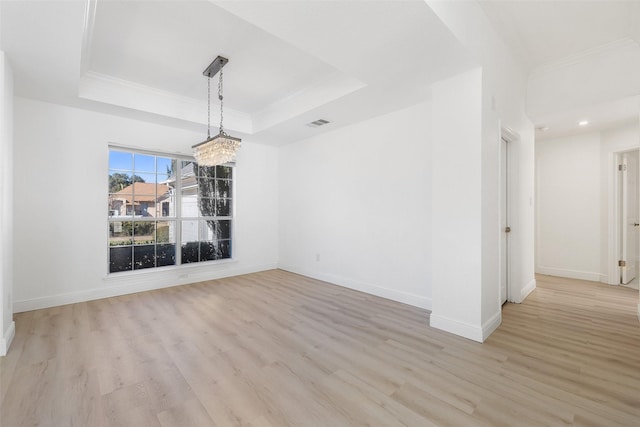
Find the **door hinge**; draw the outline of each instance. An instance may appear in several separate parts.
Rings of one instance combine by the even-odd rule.
[[[618,266],[621,267],[626,267],[626,261],[624,260],[619,260],[618,262]]]
[[[510,226],[506,226],[504,231],[507,233],[510,233],[511,232],[511,228]]]
[[[627,169],[626,165],[621,164],[619,165],[618,166],[618,170],[621,171],[625,171]]]

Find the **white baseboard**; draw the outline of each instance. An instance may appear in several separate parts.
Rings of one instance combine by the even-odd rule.
[[[532,292],[536,289],[536,281],[534,277],[521,291],[519,303],[523,302],[529,295]]]
[[[280,269],[298,274],[327,282],[336,285],[366,293],[428,310],[432,310],[432,299],[427,297],[410,293],[388,288],[330,274],[310,271],[287,265],[278,265]]]
[[[594,281],[598,282],[602,280],[607,280],[606,275],[595,272],[580,271],[576,270],[564,269],[552,267],[538,266],[536,269],[536,273],[540,274],[576,279],[583,280]]]
[[[482,343],[500,326],[502,319],[501,315],[502,313],[501,308],[498,312],[493,315],[490,319],[483,323],[482,328]]]
[[[12,321],[0,340],[0,356],[6,356],[15,335],[15,323],[16,322]]]
[[[238,268],[227,268],[231,263],[215,266],[202,266],[186,269],[155,270],[146,272],[142,271],[137,271],[130,274],[120,274],[109,276],[103,279],[104,286],[97,288],[30,299],[14,301],[13,309],[15,313],[76,303],[152,290],[229,277],[269,270],[278,268],[276,264],[271,264]]]
[[[432,313],[430,316],[430,326],[465,338],[482,343],[484,334],[483,327],[479,325],[474,325],[452,319]]]

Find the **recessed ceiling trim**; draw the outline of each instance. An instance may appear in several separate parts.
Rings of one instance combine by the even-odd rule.
[[[258,132],[267,129],[292,118],[296,117],[367,87],[365,83],[355,78],[349,77],[341,73],[337,72],[330,76],[303,90],[275,102],[265,109],[252,115],[254,132]]]
[[[89,71],[91,63],[91,52],[93,36],[93,31],[95,24],[95,19],[97,4],[97,0],[86,0],[83,29],[82,44],[80,61],[81,75]]]
[[[180,96],[174,93],[90,71],[82,76],[79,83],[78,97],[109,104],[202,124],[206,126],[207,122],[205,102],[188,97]],[[252,121],[249,114],[225,108],[225,128],[241,133],[252,134]],[[212,115],[219,114],[219,106],[212,106]]]
[[[533,69],[530,74],[530,78],[534,78],[538,75],[559,70],[573,66],[611,52],[626,49],[638,50],[638,43],[630,38],[623,38],[618,40],[591,48],[575,54],[565,57],[561,59],[545,63]]]

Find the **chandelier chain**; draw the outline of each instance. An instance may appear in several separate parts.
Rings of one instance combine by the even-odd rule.
[[[207,107],[207,140],[193,146],[194,156],[196,163],[200,166],[214,166],[226,164],[235,161],[237,151],[241,145],[241,139],[230,136],[224,132],[223,123],[224,116],[223,109],[223,76],[222,67],[229,61],[225,58],[218,56],[203,73],[208,78]],[[218,97],[220,104],[220,122],[219,133],[211,138],[211,93],[212,79],[220,72],[218,84]]]
[[[224,134],[223,125],[223,71],[224,70],[220,69],[220,72],[218,88],[218,97],[220,101],[220,134]]]
[[[208,76],[208,95],[207,102],[208,106],[207,117],[208,120],[207,125],[207,139],[210,139],[210,97],[211,87],[210,89],[211,78],[212,77]]]

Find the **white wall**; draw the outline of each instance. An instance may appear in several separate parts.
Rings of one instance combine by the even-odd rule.
[[[15,98],[15,172],[15,236],[15,310],[19,311],[239,274],[277,267],[278,256],[277,149],[244,141],[238,159],[236,174],[236,231],[234,243],[234,261],[203,265],[192,265],[155,271],[139,271],[107,276],[107,209],[108,143],[172,153],[190,154],[190,145],[202,139],[202,135],[184,130],[21,98]]]
[[[510,267],[511,277],[509,301],[520,302],[535,288],[534,267],[534,129],[525,112],[525,97],[526,81],[525,74],[491,26],[478,2],[444,2],[440,0],[425,0],[438,16],[459,39],[482,69],[482,135],[478,142],[482,147],[481,161],[482,167],[481,183],[482,205],[482,264],[481,273],[482,279],[481,302],[481,324],[482,336],[480,340],[484,340],[501,323],[499,241],[501,230],[499,218],[499,157],[500,126],[506,126],[521,135],[519,141],[510,146],[512,165],[510,184],[517,197],[511,203]],[[475,284],[470,282],[468,292],[473,292]]]
[[[536,271],[543,274],[599,281],[601,277],[601,203],[605,202],[601,198],[601,141],[599,133],[590,133],[565,138],[544,140],[536,142],[537,242]]]
[[[433,291],[433,310],[430,317],[430,325],[478,341],[482,341],[481,315],[482,311],[482,155],[482,71],[478,68],[435,84],[433,88],[433,117],[432,216],[433,281],[435,285]]]
[[[537,201],[536,224],[536,272],[558,276],[618,284],[619,272],[616,266],[618,257],[618,241],[613,219],[616,212],[615,177],[616,153],[640,148],[640,127],[637,121],[606,130],[590,132],[571,136],[536,141],[536,195]]]
[[[15,332],[15,326],[13,321],[12,298],[14,277],[13,272],[13,195],[13,84],[12,71],[4,52],[0,51],[0,356],[4,356],[9,348]]]
[[[430,224],[431,195],[429,143],[431,123],[429,113],[416,115],[408,110],[390,114],[391,122],[378,118],[283,148],[280,153],[279,195],[270,184],[264,185],[262,198],[252,201],[246,231],[253,226],[262,233],[278,235],[271,214],[280,219],[280,266],[288,269],[428,308],[431,303],[431,286],[447,287],[449,282],[435,283],[430,280],[431,263]],[[69,236],[70,231],[58,231],[53,225],[71,228],[95,226],[84,221],[85,216],[103,215],[103,194],[81,194],[89,188],[106,187],[106,141],[129,145],[168,150],[191,145],[194,136],[186,132],[75,110],[73,114],[68,109],[22,100],[21,104],[39,104],[36,126],[30,126],[31,106],[22,108],[17,127],[20,134],[16,169],[35,163],[27,160],[34,147],[54,159],[63,155],[82,158],[84,163],[70,168],[70,173],[81,176],[86,167],[105,171],[105,183],[100,183],[100,177],[87,177],[87,183],[66,185],[65,192],[88,198],[81,205],[84,212],[53,213],[45,222],[29,225],[37,215],[34,209],[47,208],[48,213],[59,198],[46,192],[42,201],[20,200],[20,214],[28,215],[16,225],[16,232],[36,239],[45,232],[51,234],[44,245],[48,252],[55,251],[57,242],[67,249],[89,248],[73,261],[75,269],[63,268],[63,256],[55,253],[52,260],[44,259],[42,271],[51,271],[51,287],[44,275],[27,270],[28,246],[26,242],[17,243],[21,258],[19,277],[22,309],[82,298],[84,294],[97,296],[133,287],[123,280],[103,280],[95,271],[105,271],[105,244],[93,242],[99,235],[106,242],[106,231],[90,228],[84,239]],[[479,316],[474,315],[474,339],[483,340],[500,324],[498,239],[499,235],[499,129],[501,123],[519,132],[522,138],[516,152],[518,175],[517,227],[514,231],[512,278],[519,298],[533,286],[533,128],[524,115],[524,80],[501,41],[496,36],[476,3],[428,1],[429,5],[477,59],[482,68],[481,97],[481,132],[476,141],[480,148],[478,160],[480,208],[477,231],[481,237],[480,259],[470,259],[469,267],[476,276],[462,291],[473,293]],[[139,274],[139,289],[193,280],[146,272]],[[390,193],[399,193],[402,199],[396,217],[398,226],[380,226],[391,222],[383,206]],[[401,163],[396,176],[379,180],[379,192],[370,187],[371,178],[382,170],[373,165],[386,166],[395,161]],[[259,253],[262,261],[267,239],[262,235],[236,240],[242,249]],[[380,150],[380,133],[402,145],[401,156]],[[34,176],[16,184],[16,190],[28,190],[50,183]],[[406,141],[417,137],[426,141],[423,153],[417,146],[405,147]],[[51,174],[55,172],[47,160],[39,160],[34,166]],[[269,153],[265,160],[256,154],[254,165],[263,166],[273,155],[273,151],[260,146]],[[50,147],[52,130],[57,144],[67,149],[61,154]],[[218,274],[232,274],[233,270],[221,265]],[[346,151],[340,159],[334,159],[334,151]],[[345,205],[347,209],[330,209],[331,204]],[[450,243],[464,249],[465,240]],[[273,198],[281,200],[272,210]],[[77,287],[83,279],[89,285]],[[244,172],[254,175],[248,166]]]
[[[280,151],[280,268],[424,308],[431,309],[431,220],[430,145],[431,105],[426,103],[379,117],[282,147]]]

